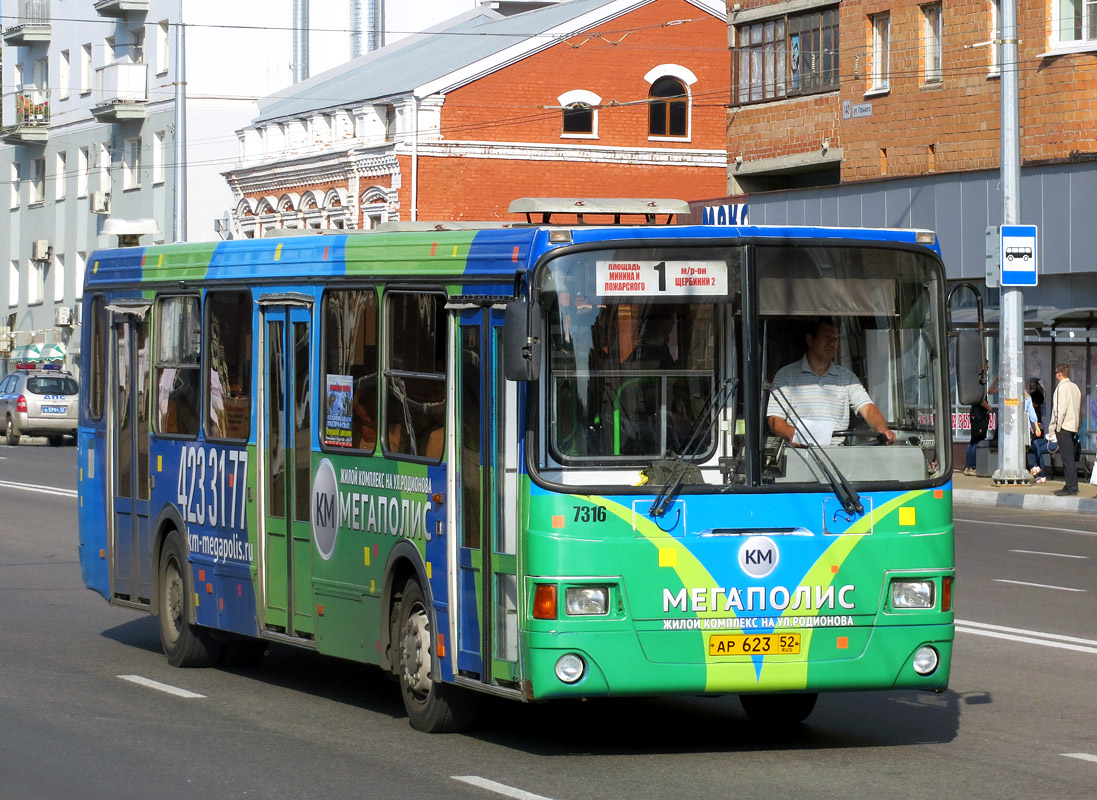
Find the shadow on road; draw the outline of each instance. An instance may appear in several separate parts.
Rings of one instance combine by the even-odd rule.
[[[857,692],[821,695],[816,709],[804,724],[781,730],[766,729],[748,720],[736,697],[645,698],[557,702],[520,708],[494,700],[485,710],[474,736],[488,742],[542,756],[705,753],[710,752],[824,749],[858,747],[884,747],[948,742],[957,737],[962,707],[968,701],[958,693]]]
[[[395,718],[405,716],[397,685],[389,675],[378,667],[317,654],[310,651],[276,643],[268,643],[267,655],[254,666],[241,667],[217,666],[224,672],[248,677],[263,683],[307,694]],[[103,631],[102,636],[129,647],[162,656],[158,619],[150,616],[144,616]]]
[[[614,698],[526,705],[485,696],[479,723],[469,736],[488,743],[541,756],[704,753],[711,752],[800,750],[898,746],[950,742],[957,736],[963,706],[992,703],[990,694],[930,693],[899,691],[823,694],[806,724],[773,731],[749,721],[735,697]],[[256,666],[241,668],[218,667],[225,672],[394,718],[406,716],[394,679],[380,669],[271,642],[266,657]],[[127,646],[159,655],[161,651],[157,619],[142,617],[103,631],[103,636]]]

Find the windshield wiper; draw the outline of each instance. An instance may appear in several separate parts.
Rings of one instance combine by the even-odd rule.
[[[675,462],[670,474],[661,487],[649,511],[651,517],[660,517],[665,514],[693,463],[687,456],[676,454],[668,450],[663,460]],[[701,434],[711,422],[711,414],[724,403],[732,392],[738,388],[739,378],[729,378],[713,390],[704,409],[695,421],[690,430],[690,434],[683,449],[684,454],[691,454]]]
[[[765,383],[764,388],[768,389],[783,413],[793,418],[797,432],[803,434],[810,440],[805,448],[812,457],[819,468],[826,476],[836,496],[847,513],[860,515],[865,512],[858,493],[850,484],[842,472],[834,463],[815,437],[809,426],[807,426],[784,394],[782,389],[770,383]]]

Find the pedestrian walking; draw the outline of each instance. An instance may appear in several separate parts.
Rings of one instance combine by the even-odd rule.
[[[1061,496],[1077,495],[1079,491],[1077,480],[1077,432],[1080,427],[1081,396],[1080,389],[1070,379],[1071,371],[1068,364],[1057,364],[1055,376],[1057,382],[1052,399],[1052,412],[1048,427],[1047,436],[1049,443],[1048,452],[1054,452],[1057,447],[1063,465],[1065,486],[1054,494]]]

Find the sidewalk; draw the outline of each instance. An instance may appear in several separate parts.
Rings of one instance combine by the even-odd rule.
[[[1097,486],[1088,483],[1089,474],[1079,476],[1079,495],[1064,497],[1055,496],[1055,492],[1063,488],[1064,483],[1060,475],[1042,484],[996,485],[991,479],[963,475],[962,467],[953,473],[953,499],[956,504],[986,505],[1037,510],[1097,514]]]

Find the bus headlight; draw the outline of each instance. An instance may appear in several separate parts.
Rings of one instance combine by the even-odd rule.
[[[578,655],[571,652],[560,657],[555,666],[555,673],[558,679],[567,684],[572,684],[577,682],[582,678],[585,673],[585,661]]]
[[[928,580],[893,580],[891,584],[891,603],[893,608],[900,609],[930,609],[934,607],[935,595],[933,582]]]
[[[583,586],[581,587],[568,587],[565,592],[565,607],[567,615],[606,615],[608,606],[608,587],[596,586]]]
[[[939,655],[935,648],[927,645],[919,648],[914,655],[912,665],[916,673],[923,676],[929,675],[935,671],[939,663]]]

